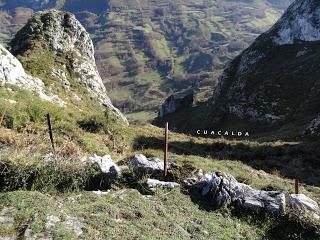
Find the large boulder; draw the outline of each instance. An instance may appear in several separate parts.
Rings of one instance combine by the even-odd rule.
[[[209,196],[212,200],[215,207],[219,208],[225,205],[233,204],[239,208],[255,211],[263,211],[271,213],[282,214],[285,210],[285,194],[281,192],[271,191],[267,191],[257,190],[243,183],[239,183],[231,174],[225,173],[215,172],[217,173],[209,173],[203,176],[200,181],[195,181],[194,177],[185,180],[185,183],[189,186],[195,187],[200,190],[202,196]],[[193,179],[193,185],[191,180],[191,179]],[[202,176],[198,174],[198,177]]]
[[[287,196],[286,201],[287,205],[291,207],[292,209],[297,211],[300,213],[310,214],[315,218],[319,220],[320,218],[320,210],[319,206],[316,202],[305,195],[303,194],[291,194]]]

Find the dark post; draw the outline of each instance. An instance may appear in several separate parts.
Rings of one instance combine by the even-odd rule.
[[[48,112],[47,116],[47,120],[49,135],[52,146],[53,151],[55,154],[55,148],[53,136],[51,124],[50,115]]]
[[[165,126],[165,139],[164,154],[164,177],[167,177],[168,165],[168,121]]]
[[[2,123],[4,120],[5,115],[8,108],[5,108],[2,114],[0,114],[0,125],[1,127]]]
[[[296,177],[295,182],[295,194],[299,194],[299,181]]]

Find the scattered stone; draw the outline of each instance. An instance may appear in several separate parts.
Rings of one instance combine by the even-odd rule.
[[[121,173],[121,171],[117,164],[114,163],[110,155],[106,155],[102,157],[95,155],[93,157],[89,157],[89,161],[92,163],[97,163],[99,166],[102,172],[105,173],[109,174],[110,173],[113,177],[117,178]]]
[[[316,202],[305,195],[303,194],[289,194],[286,199],[287,205],[291,207],[292,209],[297,210],[304,213],[313,215],[313,217],[319,220],[320,218],[320,211],[319,206]]]
[[[82,229],[84,228],[84,219],[80,219],[73,217],[68,217],[68,218],[65,223],[66,223],[66,224],[69,228],[73,230],[78,237],[81,235],[82,235],[83,231]]]
[[[69,80],[68,80],[66,75],[65,72],[59,69],[53,69],[51,73],[52,76],[55,77],[61,81],[61,83],[65,90],[70,91],[71,84],[70,84]]]
[[[106,195],[111,192],[109,191],[111,190],[106,191],[102,191],[98,190],[99,191],[92,191],[92,193],[93,193],[100,196],[105,195]]]
[[[47,216],[47,220],[46,225],[45,224],[46,229],[50,229],[54,227],[55,225],[61,221],[59,217],[51,215],[49,216]]]
[[[55,154],[51,152],[43,156],[44,163],[48,165],[55,163],[56,159],[56,154]]]
[[[154,179],[148,179],[147,182],[148,187],[151,188],[167,188],[172,189],[176,187],[179,187],[180,185],[180,184],[173,182],[169,182],[161,181]]]
[[[146,170],[150,172],[162,172],[164,168],[164,161],[158,158],[154,157],[152,157],[148,158],[141,154],[137,154],[131,161],[131,163],[134,167]],[[168,170],[175,168],[176,168],[176,164],[172,163],[169,163],[168,166]]]
[[[135,155],[135,156],[131,161],[131,162],[134,167],[141,168],[148,170],[155,171],[163,171],[164,167],[164,163],[163,161],[159,159],[154,157],[150,158],[146,158],[144,155],[140,154],[139,155]]]
[[[124,197],[125,199],[128,195],[129,194],[136,194],[140,196],[141,196],[140,192],[138,190],[134,189],[121,189],[123,190],[115,191],[116,192],[112,193],[112,197],[119,198],[120,200],[124,200]]]
[[[0,215],[0,224],[5,224],[14,225],[15,222],[13,217],[11,217],[9,213],[10,209],[9,207],[4,207],[1,212]]]

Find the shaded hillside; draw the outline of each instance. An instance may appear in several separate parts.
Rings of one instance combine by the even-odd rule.
[[[207,1],[203,0],[191,1],[154,1],[150,0],[138,1],[89,1],[72,0],[60,1],[25,1],[4,1],[0,18],[2,39],[9,38],[21,25],[21,16],[31,9],[35,11],[50,7],[55,7],[74,12],[91,34],[95,44],[97,65],[112,99],[116,105],[127,111],[157,108],[160,104],[169,94],[176,93],[182,94],[195,89],[199,102],[208,99],[225,64],[245,48],[262,32],[274,23],[281,13],[289,3],[289,1],[278,2],[269,0],[240,1]]]
[[[319,63],[320,40],[319,15],[320,5],[318,1],[310,0],[306,1],[297,1],[293,4],[289,8],[277,23],[268,31],[257,38],[253,44],[227,66],[221,78],[212,100],[203,111],[207,117],[202,114],[198,117],[207,121],[201,121],[202,127],[222,126],[223,127],[248,128],[258,131],[280,130],[287,136],[301,135],[305,132],[316,134],[319,124],[318,118],[320,101]],[[197,126],[195,122],[191,120],[190,125]],[[176,119],[180,118],[177,113]]]

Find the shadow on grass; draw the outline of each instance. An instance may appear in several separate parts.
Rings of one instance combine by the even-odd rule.
[[[315,240],[320,239],[320,232],[319,225],[311,220],[292,215],[279,215],[262,212],[255,212],[249,211],[233,208],[231,211],[232,216],[246,221],[252,225],[261,226],[261,223],[267,223],[267,228],[263,239],[274,240],[279,240],[277,239],[286,240]]]
[[[312,185],[320,186],[320,149],[318,143],[303,143],[295,145],[290,145],[288,144],[279,146],[263,145],[249,144],[251,142],[241,143],[217,142],[212,144],[202,143],[196,143],[192,141],[171,141],[169,144],[169,151],[178,154],[184,154],[195,155],[203,157],[209,157],[220,160],[237,160],[251,166],[256,169],[268,172],[277,171],[282,176],[293,178],[299,178],[301,182]],[[141,136],[135,139],[134,150],[154,149],[161,150],[164,144],[162,139],[150,137]]]

